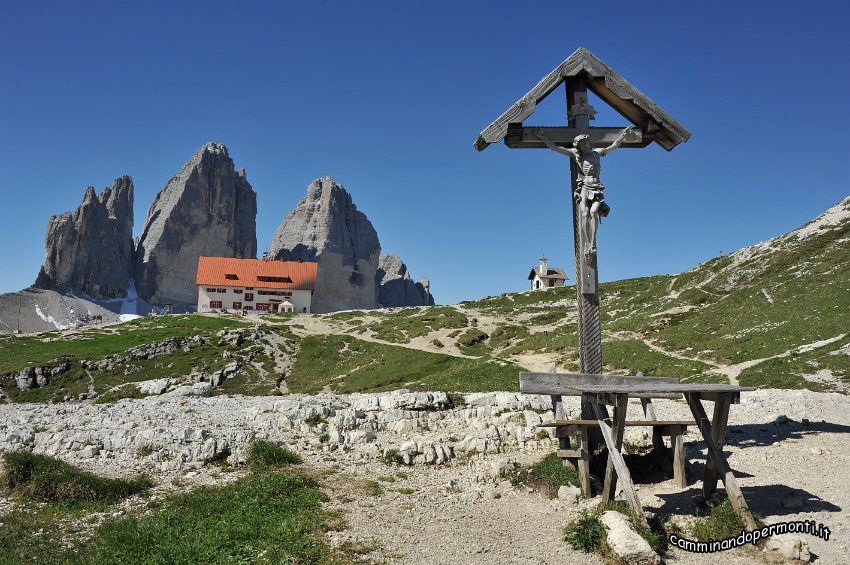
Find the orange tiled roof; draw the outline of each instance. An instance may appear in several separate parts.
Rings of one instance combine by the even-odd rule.
[[[196,284],[201,285],[288,289],[303,290],[314,290],[318,263],[313,262],[277,261],[199,256]],[[292,282],[277,282],[261,281],[258,277],[290,278]],[[238,276],[236,280],[225,278],[229,274]]]

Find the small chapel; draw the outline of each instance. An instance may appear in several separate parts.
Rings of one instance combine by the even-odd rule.
[[[539,260],[539,267],[533,267],[530,272],[528,279],[531,283],[531,290],[543,290],[549,288],[563,287],[568,277],[564,269],[548,267],[548,260],[545,256],[541,256]]]

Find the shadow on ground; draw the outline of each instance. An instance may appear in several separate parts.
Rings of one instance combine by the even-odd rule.
[[[767,518],[772,517],[793,515],[802,512],[841,512],[842,508],[807,491],[785,485],[778,484],[741,488],[742,492],[751,510]],[[663,505],[653,511],[662,514],[693,514],[703,503],[701,481],[697,481],[686,490],[672,493],[657,493],[655,496],[663,501]],[[799,499],[801,507],[785,508],[782,503],[794,499]],[[722,496],[726,496],[722,484],[718,482],[718,492]]]
[[[850,433],[850,426],[823,421],[817,422],[798,422],[790,419],[783,423],[754,424],[742,425],[727,425],[727,444],[735,445],[742,448],[772,445],[773,443],[791,439],[800,439],[806,436],[821,433]],[[695,447],[705,449],[704,442],[695,443]]]

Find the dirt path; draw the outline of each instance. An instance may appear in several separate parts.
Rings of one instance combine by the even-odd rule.
[[[469,359],[478,359],[478,357],[461,353],[447,335],[455,330],[449,329],[432,332],[427,335],[414,338],[408,343],[400,343],[383,340],[373,337],[370,332],[360,333],[355,333],[340,325],[330,322],[323,318],[313,316],[295,317],[288,324],[293,332],[300,336],[321,335],[345,335],[365,341],[420,351],[425,351]],[[443,349],[434,345],[431,341],[436,338],[445,341]],[[298,327],[299,324],[303,329]]]
[[[527,464],[539,460],[544,454],[515,452],[494,454],[443,467],[401,467],[372,462],[343,469],[349,480],[332,484],[332,508],[344,511],[350,528],[330,535],[334,543],[355,540],[381,546],[370,557],[378,562],[396,564],[446,564],[604,563],[600,558],[573,550],[563,539],[563,526],[584,508],[593,508],[600,500],[599,496],[573,504],[489,479],[493,461],[510,458]],[[850,563],[847,534],[850,530],[850,478],[844,470],[850,465],[850,455],[845,447],[850,418],[845,395],[804,391],[764,390],[748,394],[741,406],[732,406],[725,450],[752,510],[766,517],[768,524],[790,520],[814,520],[830,528],[833,536],[827,541],[811,535],[798,535],[818,558],[816,563]],[[701,478],[706,450],[696,430],[687,430],[689,488],[681,489],[659,474],[635,479],[641,503],[650,513],[672,514],[681,527],[691,523],[701,496]],[[764,564],[762,552],[739,548],[706,556],[672,549],[665,561],[685,565],[709,563],[721,565]],[[660,419],[691,418],[683,402],[659,401],[655,406]],[[376,481],[384,491],[380,494],[352,493],[351,481]],[[790,419],[784,424],[774,423],[779,415]],[[629,436],[629,441],[645,444],[638,436]],[[633,403],[629,409],[640,412],[640,404]],[[393,482],[382,482],[378,477],[393,477]],[[785,505],[800,504],[789,510]]]
[[[722,364],[712,360],[693,356],[687,356],[675,351],[671,351],[663,348],[656,343],[634,332],[617,332],[606,334],[619,339],[635,339],[640,341],[652,350],[674,358],[703,363],[713,367],[710,371],[727,377],[731,385],[739,385],[738,377],[745,370],[769,360],[786,357],[796,353],[803,353],[838,341],[844,338],[848,334],[841,334],[834,337],[800,346],[775,355],[734,364]],[[836,378],[832,384],[843,384]]]
[[[273,331],[268,331],[265,336],[270,345],[266,351],[274,362],[274,371],[276,380],[279,379],[278,389],[283,393],[289,393],[287,379],[294,363],[298,350],[298,344],[290,342],[280,335]],[[257,329],[262,330],[260,324],[253,326]]]

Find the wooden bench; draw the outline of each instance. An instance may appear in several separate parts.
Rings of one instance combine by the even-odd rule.
[[[621,453],[629,398],[640,398],[647,420],[641,421],[641,425],[646,425],[647,421],[656,421],[650,398],[682,398],[686,401],[707,448],[706,464],[703,479],[703,495],[706,499],[715,491],[718,478],[722,481],[731,504],[747,529],[754,530],[757,525],[734,475],[722,451],[730,405],[739,403],[741,392],[756,390],[754,388],[722,384],[684,384],[673,378],[589,374],[520,373],[520,392],[524,394],[545,394],[551,396],[555,422],[565,421],[562,395],[581,395],[582,409],[591,408],[608,451],[602,498],[606,501],[613,500],[617,480],[622,481],[624,498],[635,513],[647,524],[637,493]],[[588,434],[591,425],[575,425],[579,438],[577,451],[569,450],[569,437],[559,437],[560,448],[578,456],[581,477],[585,477],[582,487],[583,492],[590,492],[588,461],[590,453]],[[703,400],[714,403],[714,413],[710,422],[702,404]],[[614,408],[613,417],[608,414],[607,406]],[[662,426],[655,426],[654,431],[660,434]],[[583,420],[591,419],[584,415]]]
[[[673,474],[675,484],[681,488],[688,487],[685,472],[686,450],[683,439],[688,426],[693,426],[696,422],[685,420],[651,420],[628,420],[623,423],[627,427],[644,426],[653,428],[653,450],[657,463],[663,471]],[[572,462],[578,470],[583,496],[591,497],[589,466],[588,427],[599,426],[598,420],[556,420],[542,424],[538,427],[555,427],[555,437],[566,438],[567,443],[557,450],[558,457]],[[672,457],[668,452],[663,440],[664,435],[671,438]],[[568,445],[571,437],[575,447]]]

